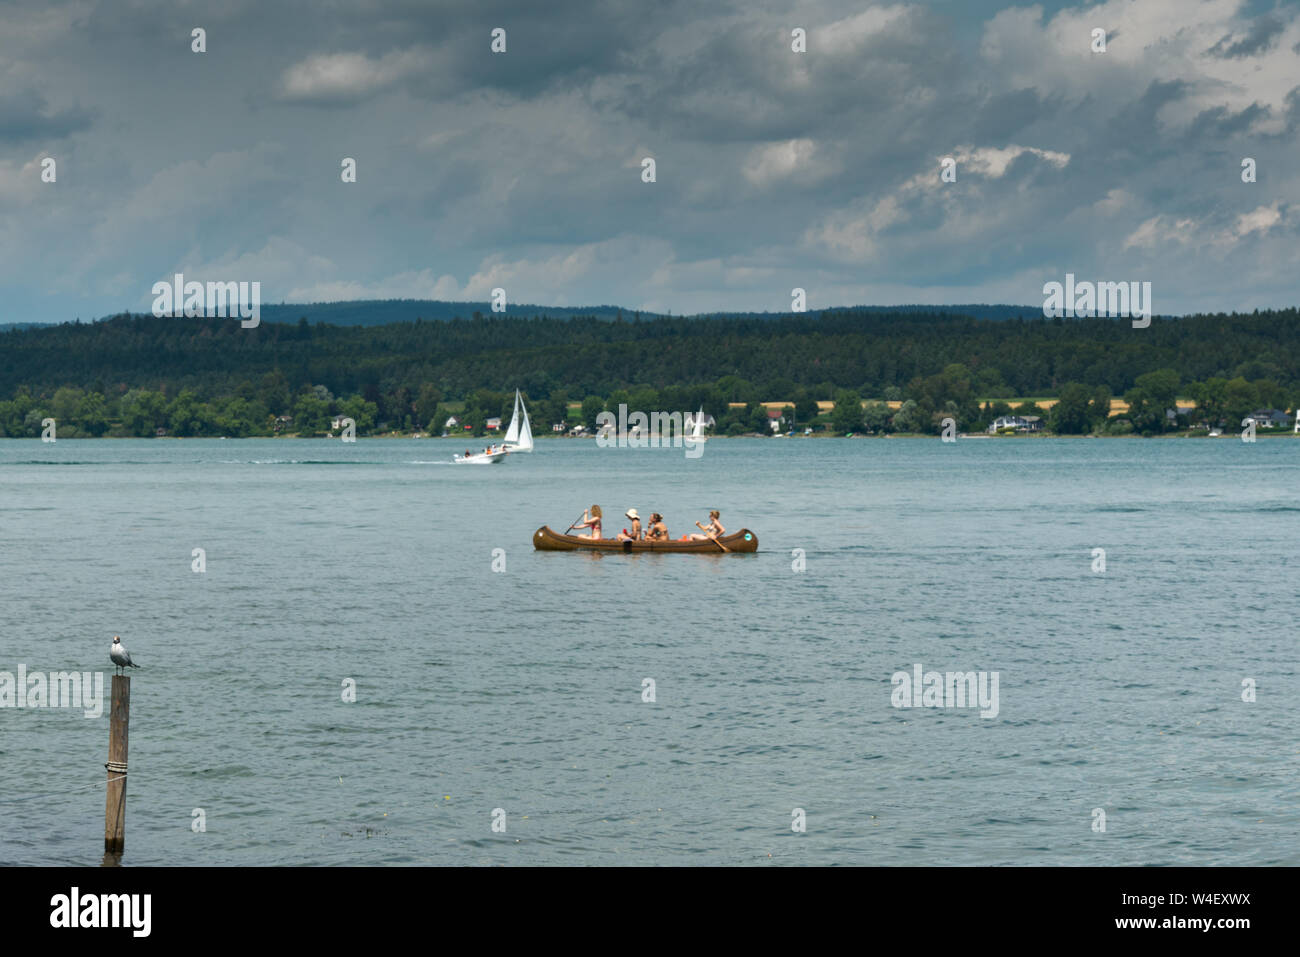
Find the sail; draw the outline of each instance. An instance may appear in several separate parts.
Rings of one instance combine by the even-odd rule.
[[[504,439],[504,443],[516,443],[519,437],[519,427],[520,395],[517,389],[516,391],[515,403],[512,417]]]
[[[524,451],[531,452],[533,449],[533,439],[526,407],[520,398],[519,400],[519,406],[522,411],[522,421],[519,429],[518,440],[514,447],[515,451]]]

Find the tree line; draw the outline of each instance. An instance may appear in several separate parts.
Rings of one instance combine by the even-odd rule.
[[[266,323],[249,330],[230,320],[161,318],[124,314],[106,320],[0,332],[0,435],[39,436],[44,417],[57,419],[60,435],[214,435],[325,434],[339,415],[354,419],[359,434],[424,430],[439,434],[452,409],[473,434],[484,434],[487,418],[509,416],[515,386],[525,393],[537,433],[548,433],[553,422],[594,426],[596,413],[626,401],[630,410],[694,410],[703,405],[724,433],[767,432],[765,401],[788,401],[787,425],[820,425],[835,431],[936,432],[948,416],[965,432],[983,428],[1020,396],[1054,396],[1060,401],[1044,416],[1053,432],[1126,431],[1154,434],[1187,424],[1167,416],[1177,396],[1195,400],[1198,421],[1231,426],[1257,407],[1293,408],[1300,397],[1300,312],[1288,310],[1154,320],[1145,330],[1115,319],[975,319],[961,315],[842,310],[765,319],[726,317],[628,319],[484,317],[363,327]],[[1122,396],[1131,408],[1122,417],[1108,417],[1110,396]],[[834,401],[831,412],[820,413],[817,401]]]

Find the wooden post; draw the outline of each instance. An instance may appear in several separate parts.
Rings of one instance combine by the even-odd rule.
[[[125,812],[130,693],[130,677],[115,674],[112,678],[111,696],[109,754],[106,768],[108,772],[105,815],[105,851],[120,853],[124,848]]]

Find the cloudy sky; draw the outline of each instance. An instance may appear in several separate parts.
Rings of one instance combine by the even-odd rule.
[[[1300,304],[1300,3],[1238,0],[1113,0],[1101,4],[804,0],[529,2],[76,0],[7,0],[0,8],[0,322],[68,320],[150,308],[152,283],[179,271],[196,280],[261,280],[264,302],[406,297],[483,300],[499,285],[513,303],[621,305],[658,311],[789,310],[792,287],[806,288],[809,306],[983,301],[1042,304],[1042,285],[1071,271],[1081,279],[1150,280],[1157,313]],[[340,181],[344,157],[357,160],[357,183]],[[956,159],[957,182],[940,181],[942,158]],[[506,53],[490,52],[492,29],[506,30]],[[1244,157],[1257,161],[1257,183],[1242,183]],[[191,52],[193,28],[206,29],[206,53]],[[791,51],[793,29],[807,30],[806,53]],[[642,182],[643,158],[655,158],[657,182]],[[1091,51],[1096,27],[1107,31],[1106,53]],[[55,159],[56,183],[41,182],[45,158]]]

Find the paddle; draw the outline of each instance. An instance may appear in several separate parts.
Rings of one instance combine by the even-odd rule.
[[[717,537],[710,535],[709,538],[717,544],[725,553],[730,551]],[[695,524],[703,530],[707,532],[707,528],[697,521]]]
[[[582,515],[580,515],[566,530],[565,534],[572,530],[582,519]],[[583,515],[587,513],[585,509]]]

